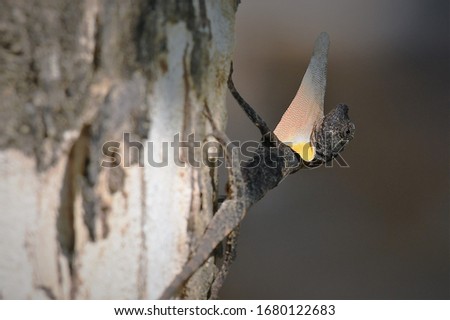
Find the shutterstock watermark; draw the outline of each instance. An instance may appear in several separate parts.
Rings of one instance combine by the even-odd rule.
[[[224,146],[215,140],[209,139],[201,141],[197,139],[193,133],[188,135],[185,139],[181,139],[179,134],[174,134],[172,141],[158,141],[160,142],[148,141],[142,142],[137,140],[133,140],[131,133],[124,133],[121,141],[108,141],[103,144],[102,149],[103,159],[100,166],[107,168],[112,168],[120,166],[129,167],[137,163],[139,167],[149,166],[154,167],[166,167],[170,165],[175,165],[181,167],[192,166],[190,167],[199,168],[205,166],[213,168],[225,165],[228,169],[232,164],[227,160],[227,156],[231,158],[233,153],[229,150],[238,149],[239,158],[239,162],[241,166],[245,163],[246,167],[257,167],[262,164],[268,167],[276,166],[277,162],[272,158],[277,157],[297,156],[300,161],[302,161],[300,157],[294,153],[287,155],[282,154],[276,146],[272,146],[269,158],[262,157],[258,150],[260,146],[260,141],[255,141],[251,140],[242,142],[238,141],[232,141],[230,145]],[[326,167],[333,167],[334,163],[343,168],[349,168],[348,164],[339,153],[333,160],[322,165]],[[308,167],[309,163],[303,161],[303,164]],[[314,164],[313,168],[320,167]]]

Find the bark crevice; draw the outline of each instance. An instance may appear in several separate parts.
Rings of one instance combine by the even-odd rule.
[[[81,196],[81,179],[84,179],[87,173],[86,171],[89,160],[89,138],[90,126],[86,125],[82,129],[78,138],[73,144],[68,156],[60,197],[60,204],[59,211],[56,222],[57,237],[61,251],[67,260],[71,277],[71,295],[74,296],[76,292],[76,269],[75,265],[76,245],[75,210],[77,196]]]

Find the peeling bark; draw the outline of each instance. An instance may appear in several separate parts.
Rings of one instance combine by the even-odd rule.
[[[162,142],[172,142],[177,133],[184,142],[193,131],[198,141],[206,141],[212,129],[203,114],[204,105],[208,105],[218,125],[223,127],[226,119],[225,100],[226,84],[234,39],[234,18],[237,2],[232,0],[163,1],[159,0],[121,1],[117,0],[51,1],[0,0],[0,172],[0,255],[0,296],[4,298],[37,299],[116,299],[157,298],[185,262],[196,239],[201,235],[212,216],[216,197],[216,174],[203,165],[198,168],[176,166],[169,155],[169,165],[161,168],[148,166],[145,155],[149,150],[148,140],[153,143],[152,158],[162,160]],[[103,143],[114,140],[121,142],[120,151],[141,141],[143,147],[129,159],[121,158],[121,166],[114,168],[101,167]],[[187,284],[184,298],[206,298],[215,270],[212,257]],[[126,146],[122,142],[124,132],[130,133],[130,143]],[[190,156],[201,159],[201,149]],[[180,158],[185,161],[189,155],[182,151]]]

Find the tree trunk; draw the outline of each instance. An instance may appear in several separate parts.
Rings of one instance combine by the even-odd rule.
[[[202,234],[212,215],[217,189],[217,174],[206,166],[176,165],[170,143],[178,133],[183,141],[194,131],[197,142],[207,140],[212,128],[203,113],[207,105],[217,124],[223,128],[226,116],[225,105],[226,85],[234,39],[234,19],[237,0],[146,1],[98,0],[73,1],[69,0],[0,0],[0,205],[0,297],[27,299],[136,299],[157,298],[184,264],[196,239]],[[190,280],[183,295],[187,298],[205,298],[216,268],[212,257]],[[102,153],[103,144],[108,141],[120,141],[119,152]],[[191,155],[198,159],[203,155],[198,147],[192,153],[182,149],[179,156],[183,164]],[[163,167],[149,165],[150,159],[159,162],[166,156],[169,163]],[[100,163],[112,159],[121,165],[109,169]]]

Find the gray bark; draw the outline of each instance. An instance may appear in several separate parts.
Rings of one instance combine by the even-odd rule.
[[[202,113],[207,104],[217,124],[223,128],[226,119],[225,92],[234,39],[234,17],[237,4],[234,0],[151,1],[87,0],[82,1],[56,0],[52,1],[0,0],[0,229],[0,298],[71,299],[118,299],[157,298],[181,268],[211,218],[216,194],[216,173],[204,165],[197,168],[188,165],[181,167],[174,164],[170,143],[178,132],[182,139],[194,131],[198,142],[207,140],[212,128]],[[123,132],[131,132],[131,139],[143,143],[145,149],[126,166],[124,157],[117,168],[101,168],[103,142],[114,140],[121,142],[120,152],[124,155]],[[205,298],[216,269],[212,257],[191,279],[184,292],[185,298]],[[147,140],[153,143],[153,160],[162,158],[161,143],[169,142],[169,165],[162,168],[150,167],[144,157],[148,150]],[[201,158],[201,150],[196,148],[194,157]],[[181,152],[182,161],[188,154]]]

